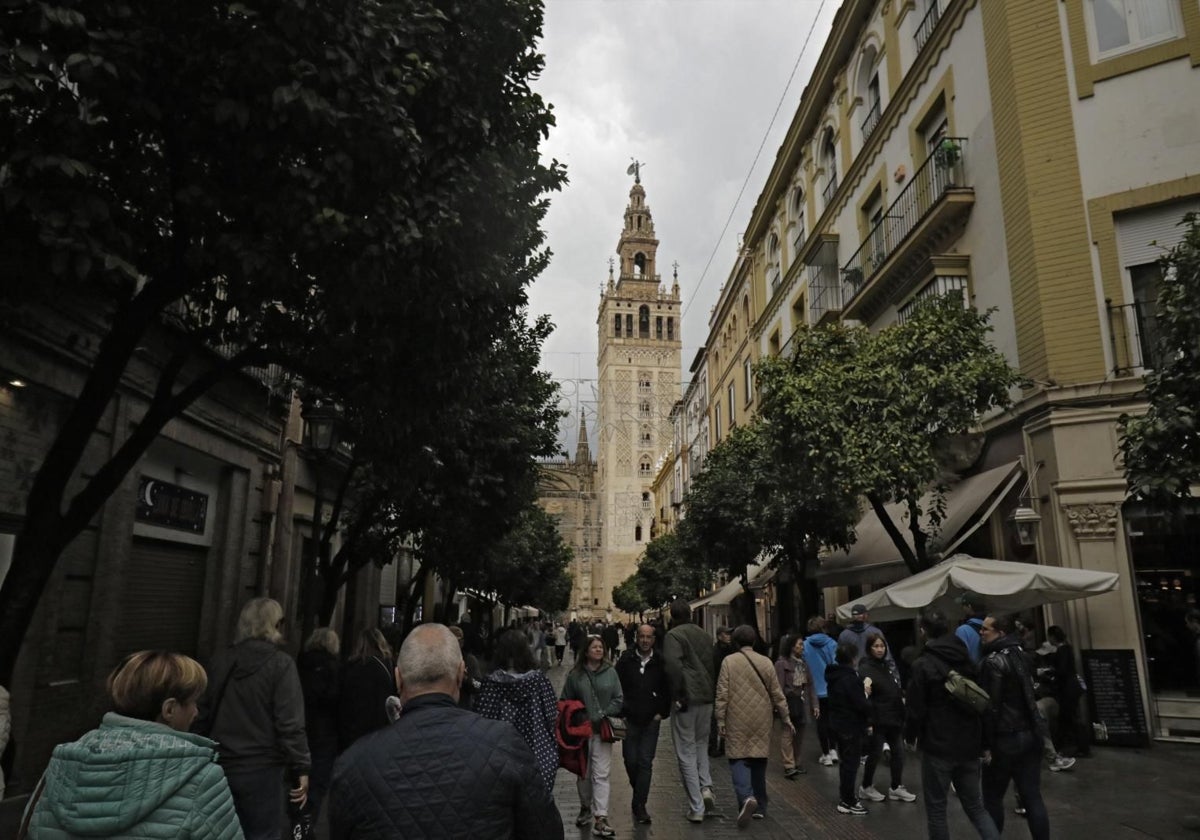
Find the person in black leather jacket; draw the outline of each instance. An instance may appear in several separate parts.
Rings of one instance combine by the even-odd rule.
[[[1034,663],[1014,631],[1015,623],[1010,616],[999,615],[986,617],[980,632],[984,657],[981,663],[981,686],[989,693],[990,705],[984,716],[984,766],[982,784],[984,804],[1000,832],[1005,824],[1003,798],[1011,779],[1025,808],[1031,836],[1036,840],[1049,839],[1049,821],[1040,789],[1040,777],[1043,743],[1048,734],[1046,721],[1037,708],[1033,685]]]
[[[532,750],[511,723],[486,719],[457,705],[464,665],[458,643],[443,624],[422,624],[412,631],[401,648],[397,667],[402,708],[397,722],[363,737],[341,755],[335,767],[329,805],[330,833],[334,840],[449,838],[504,840],[511,838],[563,839],[562,818],[540,778]]]

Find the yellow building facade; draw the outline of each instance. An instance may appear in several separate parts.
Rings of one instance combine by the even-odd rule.
[[[1200,597],[1200,559],[1184,547],[1200,533],[1200,515],[1170,524],[1157,512],[1129,501],[1118,455],[1118,415],[1142,408],[1143,375],[1153,367],[1153,303],[1162,277],[1156,258],[1182,234],[1177,224],[1187,210],[1200,209],[1200,5],[1192,0],[1062,0],[845,0],[746,227],[740,254],[713,313],[707,344],[712,443],[754,411],[752,383],[743,384],[742,367],[762,355],[784,353],[796,328],[837,321],[879,329],[903,320],[926,299],[950,294],[991,315],[994,343],[1030,381],[1010,411],[986,419],[977,440],[960,457],[962,532],[942,537],[985,556],[1118,572],[1119,591],[1047,609],[1042,620],[1063,626],[1076,649],[1130,650],[1136,663],[1137,697],[1148,737],[1200,737],[1200,674],[1179,675],[1188,639],[1181,617]],[[886,549],[864,550],[864,519],[855,550],[822,564],[822,582],[836,602],[904,576],[903,566]],[[1035,545],[1020,545],[1006,519],[1022,494],[1041,517]]]

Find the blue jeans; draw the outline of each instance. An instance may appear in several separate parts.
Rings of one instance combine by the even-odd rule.
[[[922,766],[923,798],[926,809],[928,840],[949,840],[947,817],[947,800],[949,785],[953,783],[964,811],[982,840],[999,840],[1000,833],[984,806],[981,795],[980,764],[979,759],[957,762],[932,756],[927,753],[923,755]]]
[[[733,784],[739,809],[746,799],[752,796],[757,800],[757,812],[765,815],[768,799],[766,784],[766,776],[767,758],[740,758],[729,760]]]
[[[642,725],[627,722],[627,735],[622,743],[622,758],[633,791],[632,802],[633,809],[644,808],[648,798],[652,775],[652,768],[660,732],[660,721],[654,720]]]
[[[1032,840],[1046,840],[1049,836],[1049,823],[1047,811],[1040,790],[1040,776],[1043,751],[1042,738],[1031,730],[1014,733],[998,733],[992,752],[992,762],[984,767],[982,781],[985,806],[1000,832],[1004,825],[1004,796],[1011,778],[1026,810],[1026,816]]]
[[[226,769],[225,773],[232,795],[236,813],[246,840],[280,840],[287,791],[283,779],[283,768],[277,767],[249,770]]]

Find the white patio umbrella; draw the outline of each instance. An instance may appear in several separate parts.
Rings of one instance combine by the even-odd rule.
[[[959,596],[968,591],[983,595],[988,611],[1014,612],[1047,604],[1082,598],[1117,589],[1119,576],[1115,573],[976,558],[965,554],[956,554],[929,569],[839,606],[836,613],[840,619],[850,620],[852,607],[860,603],[867,607],[872,622],[899,620],[916,616],[923,609],[932,605],[941,609],[951,618],[957,618],[961,610],[957,603]]]

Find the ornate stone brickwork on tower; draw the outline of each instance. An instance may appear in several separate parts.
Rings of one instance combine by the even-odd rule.
[[[599,369],[598,490],[602,537],[597,567],[593,573],[594,610],[599,614],[612,611],[611,590],[632,574],[649,538],[654,509],[651,492],[656,462],[672,441],[670,410],[680,394],[681,310],[677,277],[667,291],[656,268],[658,242],[637,167],[630,169],[638,174],[630,193],[617,246],[619,272],[614,276],[613,264],[598,310],[598,365]]]

